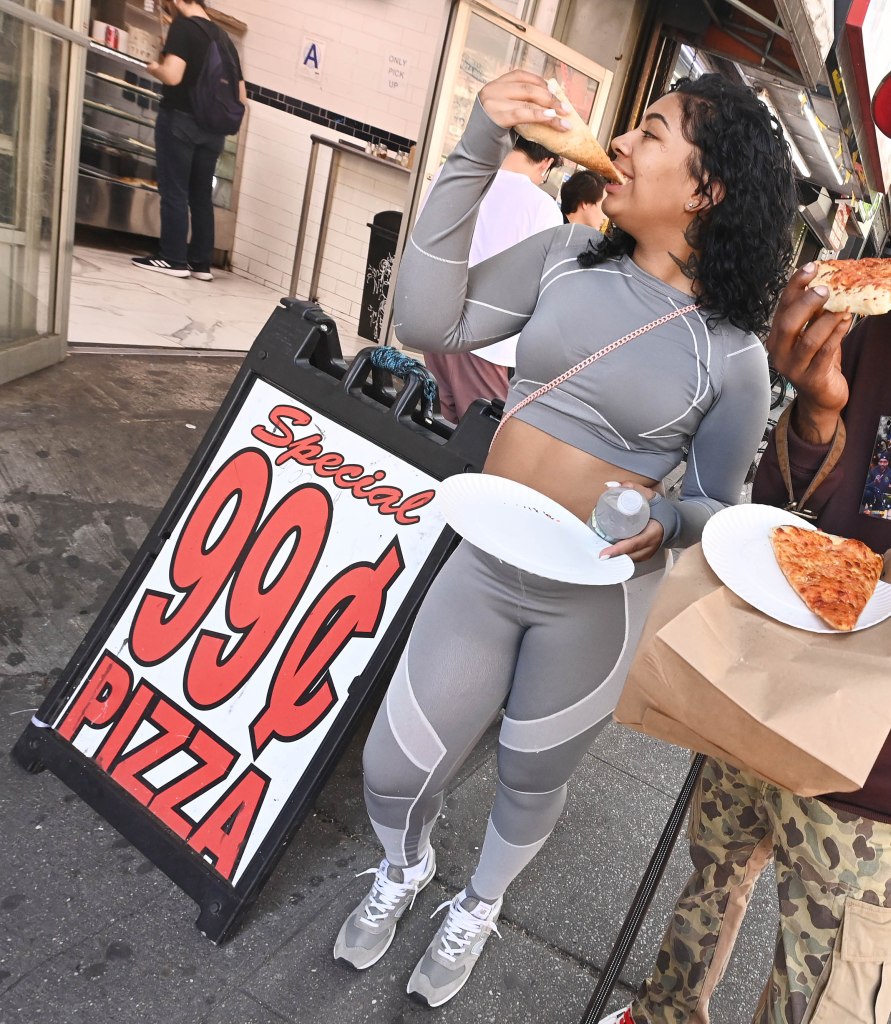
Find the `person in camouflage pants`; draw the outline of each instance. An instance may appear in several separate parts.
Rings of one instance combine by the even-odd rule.
[[[886,1021],[891,1013],[891,968],[891,937],[891,825],[836,811],[818,799],[800,797],[733,766],[709,757],[705,763],[690,815],[690,850],[695,870],[676,905],[651,976],[642,986],[630,1009],[634,1024],[682,1024],[708,1021],[708,1001],[721,977],[755,881],[771,857],[775,858],[780,917],[774,966],[753,1018],[756,1024],[856,1024]]]
[[[769,861],[774,858],[780,917],[773,967],[753,1017],[755,1024],[887,1024],[891,1011],[891,737],[887,739],[860,790],[805,798],[764,781],[750,771],[707,758],[691,807],[690,848],[694,871],[675,906],[651,977],[643,984],[631,1006],[600,1024],[708,1024],[708,1004],[729,959],[754,883]],[[799,497],[813,490],[806,503],[822,530],[858,538],[886,558],[885,579],[891,581],[891,521],[860,514],[864,474],[876,441],[876,427],[891,410],[891,393],[883,370],[891,334],[891,313],[864,318],[846,337],[850,317],[822,311],[827,292],[806,287],[816,269],[810,264],[793,275],[781,298],[766,344],[772,364],[798,388],[784,449],[790,476],[783,478],[775,431],[757,470],[753,501],[784,507],[791,491]],[[840,422],[845,426],[846,439],[838,461],[820,475]],[[777,686],[782,688],[783,670],[778,667]],[[873,628],[888,631],[888,622]]]

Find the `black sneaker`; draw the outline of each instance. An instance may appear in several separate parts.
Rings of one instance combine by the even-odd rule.
[[[181,278],[188,278],[190,274],[187,264],[172,263],[161,258],[144,257],[140,258],[131,258],[132,265],[144,269],[164,274],[169,276]]]
[[[201,281],[213,281],[213,275],[209,264],[195,264],[189,263],[188,267],[191,277]]]

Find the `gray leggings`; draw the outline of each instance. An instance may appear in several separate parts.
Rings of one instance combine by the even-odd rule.
[[[365,796],[369,817],[391,864],[410,866],[424,858],[446,787],[503,706],[505,713],[499,736],[497,791],[479,861],[469,887],[475,896],[493,903],[543,846],[555,825],[566,799],[567,781],[615,707],[651,598],[663,573],[654,571],[614,586],[582,586],[547,580],[504,563],[464,542],[451,557],[429,590],[364,750]],[[665,560],[658,555],[646,568],[662,568]]]

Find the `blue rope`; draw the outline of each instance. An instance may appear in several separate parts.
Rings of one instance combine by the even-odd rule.
[[[436,380],[430,373],[423,364],[399,352],[391,346],[381,346],[373,351],[370,356],[371,363],[378,368],[386,370],[404,380],[414,376],[422,383],[425,403],[431,406],[438,392]]]

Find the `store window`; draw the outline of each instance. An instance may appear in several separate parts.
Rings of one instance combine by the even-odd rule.
[[[523,21],[530,21],[536,5],[535,0],[493,0],[493,5]]]
[[[73,4],[73,0],[13,0],[11,1],[26,9],[55,21],[59,24],[66,25],[71,24],[71,16]]]
[[[0,344],[49,332],[53,323],[55,266],[54,243],[59,229],[57,196],[63,111],[62,97],[66,67],[64,43],[4,13],[0,17],[0,217],[0,305],[5,305],[8,315],[0,320]],[[50,7],[36,0],[30,0],[29,8]]]
[[[74,171],[71,127],[79,92],[70,85],[80,80],[86,38],[72,29],[81,0],[0,0],[0,381],[7,380],[64,358],[71,254],[71,183]]]
[[[446,100],[439,105],[430,139],[426,177],[428,182],[461,137],[478,91],[485,83],[514,68],[522,68],[545,77],[559,79],[570,101],[596,134],[599,126],[613,74],[575,51],[527,25],[512,25],[493,14],[494,3],[471,2],[461,5],[445,60],[446,68],[443,86],[439,94]]]
[[[514,68],[522,68],[559,81],[571,102],[595,135],[599,134],[613,78],[611,71],[531,24],[516,22],[502,16],[506,3],[493,0],[459,0],[453,10],[437,74],[437,85],[430,104],[431,118],[418,145],[421,172],[414,181],[411,198],[405,211],[397,245],[397,256],[404,249],[409,228],[413,224],[423,196],[438,170],[461,136],[478,92],[485,83]],[[530,16],[551,21],[561,5],[556,0],[540,0],[540,4],[530,4]],[[380,337],[389,338],[392,327],[392,307],[388,301]],[[554,197],[559,191],[563,175],[553,174],[544,187]],[[568,175],[575,169],[573,165],[564,165],[563,172]]]

